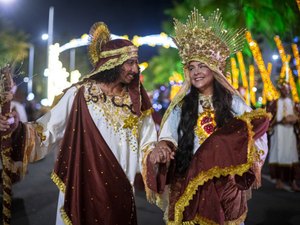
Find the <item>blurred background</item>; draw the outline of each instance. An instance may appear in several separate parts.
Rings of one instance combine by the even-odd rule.
[[[222,13],[225,26],[233,28],[247,28],[244,49],[229,59],[227,69],[228,79],[232,84],[244,97],[247,104],[253,108],[265,107],[267,102],[278,99],[279,95],[277,84],[278,78],[283,78],[290,84],[292,98],[295,104],[299,104],[300,84],[300,60],[299,56],[300,38],[300,0],[229,0],[225,1],[217,0],[99,0],[72,1],[64,0],[0,0],[0,67],[8,62],[13,64],[16,72],[15,81],[17,85],[15,100],[24,105],[29,122],[36,119],[51,108],[54,98],[73,83],[78,82],[82,76],[90,72],[92,67],[87,56],[88,33],[91,26],[98,21],[102,21],[107,24],[114,38],[125,38],[130,40],[139,47],[139,58],[141,70],[141,79],[152,100],[158,123],[172,99],[184,81],[181,62],[174,44],[171,39],[173,32],[173,17],[185,23],[187,15],[196,7],[202,15],[207,16],[218,8]],[[300,224],[299,194],[291,193],[287,188],[285,195],[269,186],[273,182],[268,176],[268,171],[265,167],[264,181],[266,185],[258,195],[260,197],[250,204],[250,224]],[[284,219],[280,220],[276,216],[272,218],[269,214],[283,212],[279,202],[284,200]],[[22,182],[16,186],[20,192],[15,194],[22,199],[29,197],[28,193],[21,192],[24,188]],[[147,212],[148,203],[141,203],[139,210],[143,212]],[[150,224],[151,214],[146,221],[140,224]],[[260,215],[259,209],[265,210]],[[29,172],[30,177],[36,174]],[[15,224],[22,224],[21,220]],[[274,206],[275,210],[269,210]],[[274,194],[272,199],[270,193]]]

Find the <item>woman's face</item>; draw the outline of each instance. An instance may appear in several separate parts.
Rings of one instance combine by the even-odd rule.
[[[193,86],[197,88],[199,92],[205,95],[212,95],[213,93],[213,79],[214,81],[213,71],[208,68],[205,64],[197,61],[193,61],[189,63],[188,68],[190,79]]]

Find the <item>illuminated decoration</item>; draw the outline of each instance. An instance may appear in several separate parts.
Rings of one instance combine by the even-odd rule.
[[[299,97],[298,95],[296,86],[292,72],[292,71],[289,66],[289,63],[291,59],[291,55],[286,55],[286,54],[279,36],[275,36],[274,39],[277,47],[279,51],[279,54],[281,58],[282,62],[282,66],[280,76],[281,80],[283,78],[285,78],[287,82],[289,82],[291,90],[293,100],[295,103],[299,103]],[[299,56],[298,54],[298,58],[299,60]],[[296,53],[297,55],[297,52]]]
[[[179,91],[181,87],[183,82],[183,78],[181,74],[176,72],[175,73],[174,71],[172,76],[170,76],[169,81],[171,86],[170,95],[170,100],[172,100],[178,92]]]
[[[296,68],[297,70],[298,80],[298,84],[300,84],[300,61],[298,48],[296,44],[292,44],[293,56],[294,54]]]
[[[81,73],[77,70],[75,70],[71,72],[70,77],[70,83],[73,84],[79,82],[80,76],[81,78]]]
[[[52,45],[49,47],[49,51],[48,55],[49,59],[49,68],[45,69],[44,75],[48,77],[48,102],[51,106],[53,100],[55,96],[60,94],[62,90],[68,87],[73,83],[76,83],[81,75],[78,71],[71,71],[71,75],[70,82],[66,81],[69,74],[66,69],[62,67],[62,63],[59,59],[59,54],[67,50],[79,47],[88,45],[89,41],[89,34],[84,34],[78,39],[74,39],[59,48],[59,44]],[[160,33],[162,34],[151,35],[143,37],[135,36],[132,41],[136,46],[146,45],[153,46],[160,45],[166,48],[172,47],[175,48],[175,45],[171,38],[164,33]],[[111,34],[112,39],[117,39],[119,38],[124,39],[128,39],[127,35],[120,36]],[[148,64],[143,62],[140,66],[142,71],[147,68]]]
[[[286,55],[285,52],[284,48],[280,39],[279,36],[275,36],[274,39],[280,55],[282,61],[282,65],[280,75],[280,79],[284,79],[286,76],[287,81],[289,80],[288,77],[289,73],[288,72],[289,69],[288,64],[290,61],[291,57],[290,55]]]
[[[235,58],[231,57],[230,62],[231,60],[231,67],[232,75],[232,79],[231,83],[235,89],[238,89],[238,85],[239,87],[238,83],[239,69],[238,70]]]
[[[242,53],[241,52],[237,52],[237,57],[238,61],[241,74],[243,87],[245,88],[245,92],[244,96],[243,96],[247,105],[250,105],[249,91],[249,87],[247,78],[245,66]]]
[[[255,106],[256,104],[256,90],[257,90],[255,86],[255,70],[254,65],[250,65],[249,68],[249,84],[250,96],[250,100],[251,104]]]
[[[289,82],[291,90],[292,96],[294,103],[299,103],[299,97],[297,91],[296,82],[295,84],[294,78],[292,74],[292,70],[288,68],[289,78]]]
[[[300,0],[296,0],[298,7],[299,11],[300,9]]]
[[[48,94],[47,96],[49,104],[51,105],[55,96],[60,94],[63,90],[71,85],[67,80],[67,78],[69,75],[65,68],[62,67],[62,63],[59,60],[59,53],[60,47],[59,49],[59,44],[54,44],[49,47],[49,67],[45,70],[44,75],[48,77]]]
[[[141,63],[139,64],[140,70],[140,72],[142,72],[150,65],[146,62]]]
[[[264,61],[261,54],[260,49],[256,41],[253,40],[250,32],[248,30],[246,33],[246,38],[255,61],[257,65],[261,75],[263,83],[264,83],[264,88],[267,100],[270,101],[278,99],[280,96],[279,92],[277,90],[274,86],[270,78],[270,75],[269,75],[271,71],[267,72],[269,71],[266,69]]]

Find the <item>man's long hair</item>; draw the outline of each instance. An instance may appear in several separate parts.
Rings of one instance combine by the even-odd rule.
[[[90,77],[90,79],[98,81],[98,82],[107,84],[115,82],[120,76],[121,69],[122,65],[119,65],[109,70],[105,70],[98,73]]]
[[[176,160],[176,167],[175,171],[178,176],[184,176],[188,168],[193,155],[194,143],[194,129],[197,123],[198,115],[198,97],[199,91],[192,85],[190,92],[184,97],[182,107],[182,111],[180,120],[178,128],[178,147],[175,158]],[[232,103],[232,96],[230,92],[219,83],[215,79],[213,82],[214,87],[212,99],[217,127],[221,127],[228,121],[233,118],[233,115],[231,107]]]
[[[90,79],[95,80],[98,82],[107,84],[115,82],[120,76],[121,73],[123,69],[122,70],[122,66],[125,62],[121,65],[119,65],[109,70],[106,70],[98,73],[90,77]],[[138,68],[138,72],[136,74],[132,74],[135,76],[139,76],[140,72],[140,68]]]

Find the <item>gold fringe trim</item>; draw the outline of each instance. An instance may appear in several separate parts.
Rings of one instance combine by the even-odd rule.
[[[62,205],[62,207],[60,209],[61,216],[63,220],[65,225],[72,225],[72,222],[67,214],[64,209]]]
[[[254,139],[253,141],[254,132],[252,131],[253,127],[251,123],[252,119],[263,117],[271,117],[266,111],[262,109],[258,109],[258,110],[247,112],[240,116],[236,117],[236,118],[241,120],[245,122],[247,126],[247,130],[249,139],[247,149],[247,163],[236,166],[231,166],[224,168],[214,167],[207,171],[199,173],[194,179],[190,181],[184,192],[178,200],[175,205],[175,209],[174,213],[175,219],[174,221],[168,221],[168,224],[173,225],[182,224],[184,208],[189,205],[189,201],[192,199],[198,188],[198,187],[202,185],[209,180],[215,177],[219,178],[220,176],[235,175],[241,175],[249,170],[255,160],[256,150],[253,146],[254,146]]]
[[[244,222],[247,216],[248,210],[246,210],[238,219],[230,221],[225,221],[225,225],[239,225]]]
[[[61,180],[57,174],[53,171],[51,174],[51,178],[52,180],[56,185],[59,189],[61,191],[64,193],[65,193],[66,187],[62,180]]]

